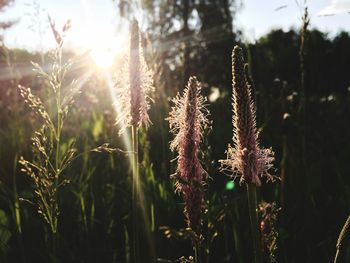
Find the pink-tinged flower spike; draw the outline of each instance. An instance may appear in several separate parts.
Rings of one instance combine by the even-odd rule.
[[[204,206],[204,191],[203,186],[204,182],[203,178],[205,172],[199,160],[198,156],[201,139],[201,133],[205,127],[209,125],[207,117],[209,113],[204,106],[205,100],[200,93],[202,87],[195,77],[191,77],[185,89],[182,97],[179,95],[173,99],[174,106],[172,108],[168,118],[171,131],[175,136],[174,140],[170,144],[171,150],[177,150],[178,154],[177,164],[177,170],[175,176],[177,180],[176,185],[176,191],[182,194],[184,199],[185,205],[184,213],[186,217],[188,227],[198,234],[200,233],[200,227],[202,223],[201,217]]]
[[[258,133],[256,127],[256,115],[254,103],[252,99],[251,90],[245,75],[243,54],[242,50],[239,46],[235,46],[232,55],[233,92],[232,99],[233,103],[233,148],[229,145],[228,147],[226,160],[220,160],[223,171],[228,171],[233,177],[240,176],[242,182],[251,183],[257,186],[261,185],[260,177],[265,176],[272,181],[274,178],[268,171],[273,167],[272,163],[274,160],[274,152],[270,149],[260,149],[258,141]]]
[[[150,108],[150,100],[149,93],[154,90],[153,83],[152,73],[148,68],[143,56],[142,49],[140,42],[140,35],[138,23],[136,20],[132,20],[130,27],[130,52],[129,57],[125,59],[125,65],[116,79],[117,93],[120,105],[119,104],[120,110],[119,115],[116,122],[121,124],[121,129],[120,134],[124,131],[126,127],[134,126],[139,127],[142,125],[148,126],[151,122],[148,115],[148,111]]]

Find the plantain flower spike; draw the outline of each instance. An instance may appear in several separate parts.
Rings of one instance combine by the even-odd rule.
[[[148,68],[143,56],[142,48],[140,44],[140,32],[137,20],[133,20],[130,25],[130,52],[122,70],[117,78],[117,95],[120,105],[120,113],[117,119],[117,124],[121,124],[121,128],[120,133],[123,133],[127,127],[132,126],[140,127],[142,125],[148,127],[151,122],[148,115],[148,111],[150,108],[150,101],[153,100],[149,97],[149,93],[154,90],[153,83],[152,73]]]
[[[232,57],[233,92],[232,96],[233,114],[233,147],[229,144],[227,151],[227,159],[218,161],[221,163],[221,170],[234,177],[240,177],[240,182],[252,183],[257,186],[261,186],[261,177],[266,176],[268,180],[274,181],[274,177],[268,172],[273,168],[274,154],[272,149],[261,149],[258,142],[258,134],[256,126],[256,113],[254,103],[252,99],[251,88],[246,77],[244,69],[244,62],[242,49],[238,46],[235,46],[233,50]]]
[[[183,197],[185,204],[184,214],[185,214],[188,227],[198,234],[200,233],[200,229],[202,222],[202,215],[204,208],[204,176],[205,172],[199,160],[199,148],[201,140],[201,134],[204,128],[210,125],[207,118],[208,112],[204,106],[205,100],[201,94],[201,86],[195,77],[191,77],[188,82],[187,86],[182,97],[179,95],[173,99],[174,106],[171,110],[168,118],[171,131],[175,136],[170,145],[171,150],[177,150],[178,154],[177,165],[177,170],[175,176],[177,180],[176,185],[176,192],[180,193]]]

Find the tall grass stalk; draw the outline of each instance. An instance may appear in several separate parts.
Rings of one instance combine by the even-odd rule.
[[[168,118],[171,130],[175,137],[170,145],[171,150],[177,150],[178,154],[177,169],[174,177],[176,180],[176,191],[182,195],[185,203],[184,212],[186,219],[187,227],[193,231],[192,242],[194,252],[194,259],[196,263],[201,262],[200,258],[201,254],[202,228],[202,218],[205,206],[204,199],[205,173],[206,173],[199,160],[200,145],[202,138],[202,132],[210,125],[207,116],[209,113],[205,106],[206,99],[201,95],[201,86],[196,77],[191,77],[184,91],[183,97],[179,95],[172,100],[174,104]]]
[[[23,234],[22,233],[21,221],[20,208],[20,204],[17,189],[16,175],[17,169],[18,160],[18,156],[16,154],[15,158],[13,172],[14,170],[13,177],[13,189],[14,207],[15,220],[16,226],[16,230],[19,235]]]
[[[240,47],[235,46],[232,53],[232,71],[233,79],[232,83],[233,89],[232,95],[233,115],[233,146],[228,145],[227,154],[227,159],[220,160],[222,172],[228,172],[230,177],[240,177],[241,183],[245,183],[247,188],[248,203],[252,238],[253,240],[253,253],[255,263],[262,263],[262,255],[260,234],[258,226],[257,203],[256,189],[261,186],[261,179],[264,175],[269,181],[275,179],[268,171],[273,167],[272,163],[274,160],[274,154],[271,149],[266,149],[260,148],[258,141],[258,134],[256,126],[256,114],[254,102],[252,98],[251,89],[245,73],[245,65],[243,57],[243,52]]]
[[[247,186],[248,208],[249,209],[250,225],[253,242],[254,252],[254,262],[257,263],[262,263],[262,257],[261,238],[258,223],[257,199],[256,192],[256,187],[255,185],[251,183],[247,183],[246,186]]]
[[[306,99],[305,80],[306,75],[305,72],[305,61],[306,53],[305,46],[307,38],[308,28],[310,24],[310,19],[306,0],[305,0],[303,4],[304,5],[302,5],[297,2],[298,5],[300,9],[302,9],[303,14],[302,15],[301,19],[300,36],[299,59],[300,67],[300,98],[299,111],[306,110],[303,108],[307,105],[305,103]]]
[[[339,235],[336,246],[336,252],[334,260],[334,263],[338,263],[339,261],[339,256],[342,250],[344,243],[345,239],[347,239],[349,235],[350,225],[350,217],[349,215]]]
[[[67,86],[68,90],[62,90],[65,86],[67,81],[66,76],[73,63],[70,59],[65,63],[62,58],[62,48],[65,33],[70,29],[70,20],[65,23],[61,32],[56,30],[54,21],[49,18],[52,31],[54,37],[57,45],[51,54],[53,60],[51,70],[48,72],[39,65],[33,62],[34,70],[38,75],[49,83],[51,88],[51,93],[54,98],[54,105],[45,105],[38,96],[33,95],[30,88],[19,86],[20,92],[25,101],[32,110],[40,119],[42,123],[41,128],[37,131],[32,139],[33,143],[32,151],[34,157],[32,161],[28,161],[21,157],[19,162],[22,166],[22,171],[29,175],[33,180],[35,189],[34,191],[38,208],[38,212],[49,227],[51,250],[51,258],[53,262],[57,262],[58,237],[58,218],[60,213],[59,204],[59,189],[70,180],[63,178],[63,172],[68,168],[70,164],[76,156],[76,150],[74,147],[74,139],[67,143],[62,142],[62,130],[70,108],[74,101],[74,95],[78,92],[80,87],[74,80]]]
[[[196,241],[198,242],[195,242],[193,249],[194,249],[194,263],[200,263],[202,262],[201,251],[201,246],[200,241]]]
[[[136,125],[132,125],[132,214],[133,236],[133,246],[134,262],[139,262],[139,230],[138,225],[139,225],[138,221],[139,217],[138,215],[139,205],[139,194],[138,192],[140,184],[139,181],[139,167],[138,144],[138,128]]]
[[[16,174],[17,174],[18,159],[18,155],[16,154],[14,159],[13,176],[13,211],[15,222],[17,238],[17,240],[21,254],[22,262],[26,262],[24,246],[22,232],[21,211],[20,202],[18,193],[17,188],[17,178]]]
[[[146,221],[144,213],[138,214],[142,211],[143,207],[148,205],[143,202],[141,205],[140,195],[142,197],[142,192],[139,175],[138,137],[138,130],[143,124],[147,128],[151,122],[148,115],[148,111],[152,100],[149,96],[149,93],[154,90],[153,83],[153,73],[149,70],[144,58],[142,51],[139,26],[137,21],[133,20],[130,25],[130,51],[129,56],[121,73],[116,78],[116,88],[119,105],[117,105],[121,110],[118,114],[117,123],[121,125],[120,134],[124,132],[127,127],[131,127],[132,153],[131,163],[132,169],[132,228],[133,258],[132,262],[136,263],[140,262],[140,255],[139,234],[141,230],[142,221]],[[146,233],[149,226],[145,224]]]

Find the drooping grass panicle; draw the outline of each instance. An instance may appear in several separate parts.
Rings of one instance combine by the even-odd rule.
[[[199,148],[201,140],[201,134],[204,127],[210,125],[207,118],[208,112],[204,105],[205,99],[201,94],[201,85],[195,77],[191,77],[185,90],[183,96],[178,95],[173,100],[174,106],[172,108],[168,118],[171,131],[175,136],[174,140],[170,144],[171,149],[178,151],[177,168],[175,176],[177,180],[176,185],[176,191],[182,194],[185,202],[185,208],[184,213],[186,217],[188,227],[199,234],[202,221],[202,214],[204,206],[204,193],[203,188],[205,172],[199,160]]]
[[[241,182],[245,182],[255,184],[257,187],[261,185],[260,177],[265,176],[272,181],[274,178],[269,171],[273,168],[274,154],[271,149],[261,149],[258,142],[258,134],[256,126],[256,115],[254,103],[252,99],[251,88],[245,75],[243,53],[241,47],[235,46],[233,50],[232,57],[233,91],[232,95],[233,115],[233,146],[229,145],[227,151],[227,159],[224,160],[220,160],[222,170],[230,173],[230,175],[241,177]]]
[[[64,39],[66,33],[71,27],[71,20],[69,19],[66,21],[62,28],[61,32],[59,32],[56,28],[54,18],[53,20],[49,14],[48,18],[51,29],[52,32],[55,39],[56,43],[59,47],[62,47]]]
[[[71,61],[66,62],[62,61],[62,47],[64,39],[64,33],[69,29],[70,25],[69,21],[64,25],[61,34],[56,30],[53,20],[50,18],[51,29],[56,41],[56,47],[51,53],[52,63],[50,69],[46,70],[37,63],[32,63],[34,70],[40,78],[44,79],[46,84],[51,88],[48,94],[52,95],[54,99],[53,105],[50,105],[50,99],[43,100],[32,93],[31,89],[19,85],[19,90],[21,95],[29,107],[34,112],[41,118],[42,124],[41,128],[36,131],[32,139],[32,147],[33,159],[29,161],[21,157],[19,161],[22,167],[22,171],[31,177],[34,184],[34,192],[38,209],[38,212],[49,226],[53,235],[57,234],[58,219],[59,213],[58,192],[60,187],[68,182],[62,175],[77,154],[74,145],[75,140],[71,140],[67,143],[63,143],[61,134],[62,132],[64,121],[68,114],[69,108],[73,102],[73,97],[76,93],[71,94],[65,90],[68,86],[71,90],[76,86],[76,82],[74,81],[67,85],[66,74],[72,65]]]
[[[152,101],[150,94],[154,89],[153,82],[153,74],[147,65],[144,58],[140,41],[140,32],[137,20],[133,20],[130,26],[130,51],[129,56],[125,58],[124,66],[121,71],[116,77],[116,91],[118,99],[120,111],[117,120],[117,124],[120,124],[121,128],[120,133],[124,132],[126,128],[134,125],[138,127],[142,125],[148,127],[151,122],[147,111],[150,109],[150,101]]]
[[[21,85],[18,85],[19,91],[20,91],[20,95],[24,98],[25,102],[31,109],[36,114],[43,119],[46,124],[47,125],[53,127],[53,124],[50,116],[44,106],[40,98],[37,97],[33,95],[30,88],[25,87]]]
[[[59,175],[55,172],[51,158],[53,151],[53,145],[46,135],[47,131],[46,125],[43,125],[41,129],[37,131],[32,139],[32,146],[34,157],[32,161],[28,161],[21,157],[19,162],[22,166],[21,170],[31,177],[35,186],[36,203],[37,201],[38,212],[51,228],[52,232],[55,232],[57,228],[57,220],[59,213],[58,204],[55,197],[57,192],[57,187],[55,186],[55,182]]]

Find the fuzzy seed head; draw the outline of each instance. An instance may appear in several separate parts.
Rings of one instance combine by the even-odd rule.
[[[154,91],[152,73],[149,69],[144,59],[140,42],[140,35],[138,23],[135,19],[130,26],[130,50],[129,57],[125,58],[124,66],[116,78],[116,89],[121,111],[117,119],[117,124],[121,124],[121,128],[120,133],[123,133],[127,127],[136,125],[138,128],[142,125],[148,127],[151,122],[148,115],[148,111],[150,108],[150,101],[153,101],[149,96],[150,92]]]
[[[204,105],[205,100],[201,95],[201,86],[195,77],[191,77],[182,97],[178,95],[173,100],[174,106],[172,108],[168,118],[171,131],[175,136],[174,140],[170,144],[171,150],[176,150],[178,153],[178,164],[175,176],[177,180],[176,185],[176,191],[182,194],[185,202],[185,208],[184,213],[186,217],[188,227],[198,234],[202,223],[201,215],[203,214],[204,204],[203,176],[205,172],[199,160],[199,147],[201,140],[201,131],[209,124],[207,118],[208,112]]]
[[[227,171],[231,175],[240,177],[242,182],[252,183],[259,187],[261,183],[260,177],[267,176],[268,179],[273,180],[273,176],[268,171],[273,167],[272,163],[274,160],[274,152],[270,149],[261,149],[258,142],[258,133],[256,127],[256,114],[254,102],[252,101],[251,89],[249,85],[245,74],[244,67],[243,53],[241,48],[235,45],[232,55],[233,92],[232,96],[233,114],[233,147],[229,145],[228,147],[226,160],[220,160],[223,171]]]

